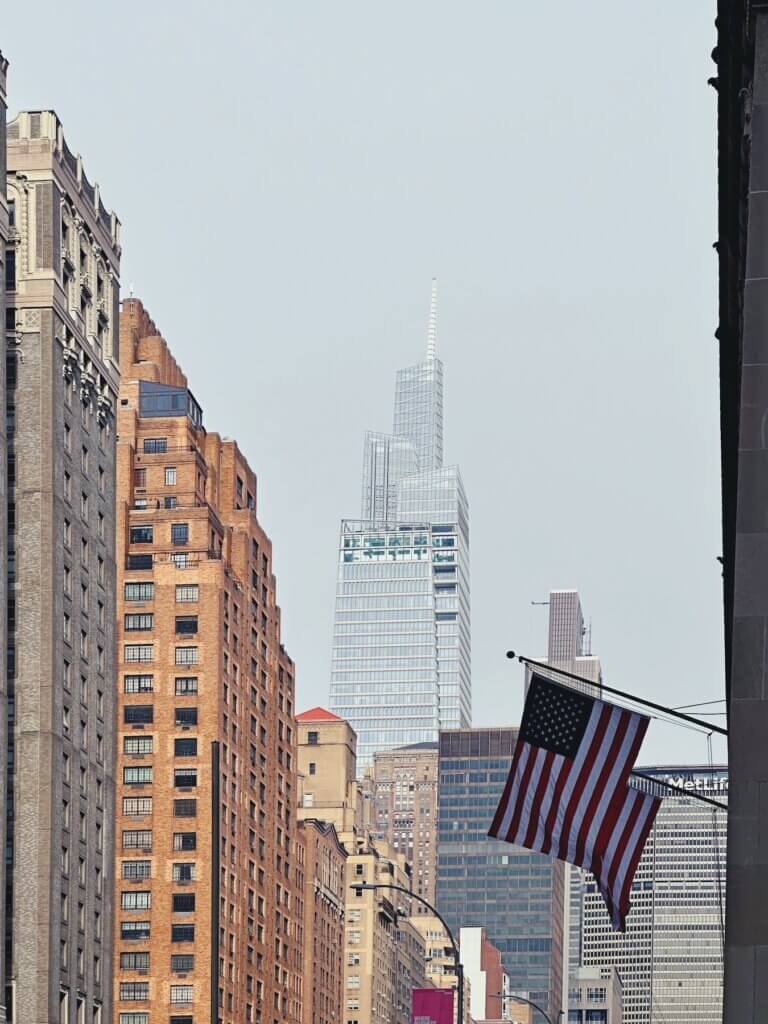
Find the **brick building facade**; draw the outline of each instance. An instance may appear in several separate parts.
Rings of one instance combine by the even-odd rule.
[[[303,893],[296,838],[296,740],[294,728],[294,667],[281,644],[271,544],[256,518],[256,479],[236,443],[204,430],[201,410],[166,345],[138,299],[124,302],[121,318],[122,372],[119,413],[117,539],[118,577],[118,736],[116,821],[117,843],[115,954],[115,997],[119,1024],[300,1024]]]

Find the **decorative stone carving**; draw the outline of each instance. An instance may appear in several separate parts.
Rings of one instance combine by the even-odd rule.
[[[79,362],[77,354],[72,348],[64,347],[63,352],[63,376],[65,381],[72,384],[73,390],[77,388],[76,376],[79,369]]]
[[[98,396],[97,403],[97,418],[99,425],[103,427],[107,425],[113,412],[112,402],[108,396],[102,394]]]
[[[80,377],[80,397],[83,405],[90,405],[96,389],[96,378],[89,370],[81,370]]]

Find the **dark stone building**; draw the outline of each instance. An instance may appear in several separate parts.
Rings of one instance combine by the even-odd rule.
[[[743,0],[719,0],[718,11],[717,77],[711,80],[718,93],[718,158],[720,302],[719,324],[722,450],[723,544],[726,674],[729,720],[730,807],[728,836],[724,1019],[727,1024],[747,1024],[768,1021],[768,715],[768,7],[759,3],[749,5]]]

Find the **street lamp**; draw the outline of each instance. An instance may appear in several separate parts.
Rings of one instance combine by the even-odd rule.
[[[531,1000],[525,997],[510,993],[494,993],[489,994],[490,998],[499,998],[502,1002],[502,1016],[504,1011],[504,1006],[505,1000],[514,1000],[529,1005],[544,1017],[548,1024],[552,1024],[551,1019],[546,1011],[540,1006]],[[564,1016],[562,1009],[558,1016],[558,1021]]]
[[[444,919],[434,906],[420,896],[413,893],[405,887],[389,883],[368,883],[362,882],[349,886],[356,891],[386,889],[400,891],[425,906],[442,924],[450,940],[454,957],[457,982],[457,997],[458,1001],[457,1014],[457,1024],[464,1024],[464,970],[461,962],[459,948],[449,927]]]

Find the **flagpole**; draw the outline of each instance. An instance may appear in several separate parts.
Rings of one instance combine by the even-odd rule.
[[[507,651],[507,658],[516,659],[522,663],[556,673],[577,681],[588,684],[602,691],[624,698],[633,702],[696,725],[704,729],[708,732],[715,732],[728,736],[728,731],[720,726],[706,722],[695,717],[623,691],[617,689],[559,668],[553,665],[531,659],[521,655],[517,655],[514,651]]]
[[[648,781],[659,786],[675,792],[682,796],[693,798],[719,809],[727,811],[729,806],[724,804],[690,790],[685,790],[680,787],[674,785],[663,781],[652,775],[642,772],[633,769],[630,775]]]

